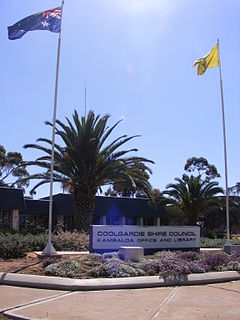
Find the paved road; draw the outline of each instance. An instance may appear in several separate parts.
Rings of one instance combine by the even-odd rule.
[[[117,290],[84,292],[77,292],[61,291],[38,289],[4,286],[0,286],[0,312],[5,311],[8,316],[16,316],[20,319],[77,320],[127,320],[131,319],[138,320],[215,320],[240,320],[240,281],[225,283],[196,286],[155,288],[151,289]]]

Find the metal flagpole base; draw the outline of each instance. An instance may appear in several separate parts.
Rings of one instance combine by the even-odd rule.
[[[227,239],[224,245],[225,246],[231,246],[232,244],[231,240],[229,239]]]
[[[47,246],[46,246],[42,252],[42,255],[46,255],[48,256],[53,255],[57,255],[57,253],[55,249],[52,244],[48,242]]]
[[[232,254],[234,251],[234,246],[231,241],[230,239],[227,239],[224,245],[224,252],[226,252],[228,254]]]

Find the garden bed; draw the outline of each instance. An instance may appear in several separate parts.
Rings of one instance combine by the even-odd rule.
[[[47,234],[32,235],[28,234],[24,235],[20,234],[0,234],[0,272],[55,276],[83,279],[90,278],[107,277],[111,278],[118,277],[151,276],[173,276],[181,274],[198,273],[216,271],[240,271],[240,252],[230,255],[228,255],[222,251],[203,252],[199,253],[195,252],[163,251],[150,256],[146,256],[138,263],[120,260],[117,253],[107,253],[102,255],[96,254],[85,254],[78,257],[74,256],[63,256],[60,258],[39,259],[36,254],[26,252],[33,251],[42,251],[47,243]],[[89,237],[86,233],[68,232],[61,232],[53,236],[53,245],[59,251],[88,251]],[[201,240],[201,247],[213,248],[218,247],[223,247],[225,239],[211,239],[205,238]],[[239,244],[239,236],[233,241]]]
[[[232,255],[228,255],[222,251],[197,253],[198,252],[177,252],[163,251],[150,256],[146,256],[139,262],[124,261],[120,260],[117,253],[109,253],[101,255],[97,254],[88,254],[77,257],[75,256],[56,258],[39,259],[34,253],[28,254],[23,258],[18,259],[0,260],[0,272],[12,273],[16,273],[53,276],[79,279],[96,278],[112,278],[125,277],[148,276],[173,277],[186,274],[195,273],[201,273],[215,271],[236,271],[240,272],[240,252],[236,253]]]

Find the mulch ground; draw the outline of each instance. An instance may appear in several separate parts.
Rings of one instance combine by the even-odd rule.
[[[20,273],[25,274],[40,275],[44,275],[44,271],[43,264],[42,260],[38,258],[38,256],[34,253],[27,253],[25,257],[21,258],[4,260],[0,258],[0,272],[9,273]]]
[[[21,274],[40,275],[44,275],[44,262],[43,264],[44,259],[40,257],[35,253],[31,252],[26,254],[23,258],[10,259],[4,260],[5,259],[0,259],[0,273],[16,273]],[[80,257],[84,255],[80,254],[79,256],[66,254],[68,255],[66,255],[62,254],[59,258],[60,260],[65,258],[70,259],[75,259]],[[58,258],[56,258],[56,263],[58,260]]]

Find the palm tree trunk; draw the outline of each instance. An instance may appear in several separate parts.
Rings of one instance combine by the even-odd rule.
[[[90,226],[93,222],[93,218],[95,206],[95,195],[96,193],[86,188],[82,188],[80,189],[75,189],[73,195],[72,193],[73,198],[74,214],[74,228],[78,231],[82,231],[89,232]]]

